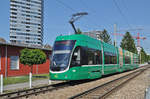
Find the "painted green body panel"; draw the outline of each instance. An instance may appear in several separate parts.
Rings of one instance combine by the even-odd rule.
[[[79,67],[74,67],[70,68],[67,72],[61,73],[51,73],[50,71],[50,79],[53,80],[75,80],[88,79],[92,79],[99,78],[103,75],[101,75],[101,71],[99,70],[101,70],[100,66],[87,67],[83,67],[77,66]],[[100,72],[97,72],[98,69]]]
[[[80,71],[80,67],[73,67],[75,68],[71,68],[67,71],[62,73],[51,73],[50,71],[50,79],[53,80],[78,80],[80,76],[79,77]]]
[[[118,65],[104,65],[104,75],[110,74],[118,72]]]
[[[87,48],[92,48],[100,50],[106,51],[114,53],[118,54],[117,55],[117,64],[112,64],[110,65],[104,64],[105,59],[104,54],[105,53],[101,53],[103,54],[102,56],[103,60],[102,65],[92,65],[90,66],[86,65],[74,67],[69,68],[69,70],[65,72],[59,73],[54,73],[50,72],[50,79],[53,80],[73,80],[90,79],[94,79],[99,78],[103,75],[112,74],[112,73],[121,72],[128,70],[129,70],[133,69],[138,68],[138,64],[130,64],[126,65],[124,60],[125,58],[124,54],[125,50],[123,50],[123,65],[121,68],[119,65],[119,51],[117,47],[114,47],[114,46],[100,41],[92,38],[85,35],[70,35],[68,36],[58,36],[56,39],[56,41],[67,40],[76,40],[76,43],[74,47],[80,46],[89,47]],[[136,57],[136,55],[132,56],[135,57]]]
[[[100,78],[102,75],[101,70],[101,66],[91,66],[89,67],[81,67],[80,70],[80,79],[90,79]],[[88,77],[89,78],[87,78],[87,77]]]

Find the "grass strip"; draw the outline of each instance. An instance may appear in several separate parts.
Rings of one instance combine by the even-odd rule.
[[[13,84],[21,83],[28,82],[29,81],[29,77],[27,74],[26,76],[22,76],[10,77],[4,78],[3,81],[4,85]],[[34,74],[32,77],[32,81],[36,80],[47,79],[49,78],[49,74]]]

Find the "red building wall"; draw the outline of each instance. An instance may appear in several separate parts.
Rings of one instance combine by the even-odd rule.
[[[0,50],[1,60],[1,66],[0,73],[4,75],[5,73],[5,59],[6,61],[5,54],[5,47],[4,46],[0,46]]]
[[[12,46],[7,46],[7,57],[6,54],[6,45],[2,45],[2,46],[0,45],[1,61],[1,68],[0,73],[4,75],[5,76],[17,76],[28,75],[31,69],[29,66],[26,66],[20,63],[19,64],[19,69],[17,70],[11,70],[10,65],[10,56],[20,56],[20,52],[23,48],[24,47]],[[35,65],[33,67],[33,74],[38,74],[49,73],[49,69],[50,63],[49,54],[50,56],[51,52],[50,50],[43,50],[47,56],[46,62],[43,64],[37,65],[39,66]],[[7,58],[7,63],[6,61]],[[7,66],[7,70],[6,68]]]

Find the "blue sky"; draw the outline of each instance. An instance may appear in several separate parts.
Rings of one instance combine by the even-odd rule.
[[[113,41],[113,36],[112,34],[114,30],[113,28],[113,24],[117,23],[117,29],[120,30],[125,30],[118,32],[124,34],[126,30],[142,28],[144,30],[140,30],[130,31],[132,35],[136,36],[138,32],[142,33],[139,35],[146,37],[147,39],[143,41],[141,41],[141,45],[146,51],[146,52],[150,53],[149,40],[150,42],[150,5],[150,0],[116,0],[116,4],[113,0],[44,0],[44,44],[49,43],[47,44],[53,45],[53,43],[56,37],[62,34],[65,35],[69,34],[73,34],[73,30],[71,26],[68,22],[71,17],[72,14],[79,12],[88,12],[88,15],[83,17],[79,20],[75,22],[76,27],[80,28],[83,31],[102,30],[105,28],[110,34]],[[0,19],[0,37],[2,37],[9,41],[9,0],[1,0],[0,7],[0,14],[1,12]],[[118,42],[118,46],[122,38],[118,36],[117,38]]]

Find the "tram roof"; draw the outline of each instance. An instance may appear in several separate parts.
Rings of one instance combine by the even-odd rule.
[[[56,39],[56,41],[65,40],[90,40],[88,39],[93,40],[101,41],[94,38],[90,37],[86,35],[80,34],[75,34],[73,35],[72,35],[58,36]]]

